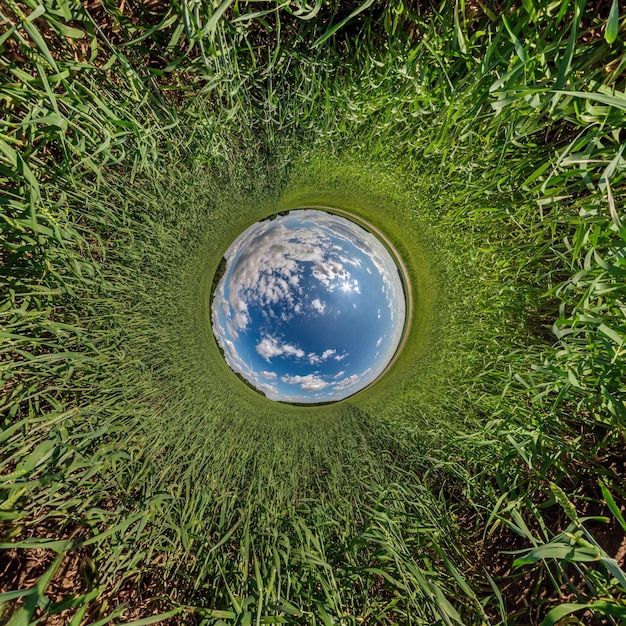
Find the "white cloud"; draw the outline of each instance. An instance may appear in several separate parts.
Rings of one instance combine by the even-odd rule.
[[[338,382],[333,384],[334,390],[343,390],[349,387],[354,385],[359,382],[361,378],[359,374],[354,374]]]
[[[234,370],[244,374],[250,373],[250,369],[247,363],[240,356],[234,343],[225,337],[224,339],[219,342],[224,352],[225,359],[229,366]]]
[[[261,376],[267,380],[276,380],[277,376],[277,372],[262,371],[261,370],[260,375]]]
[[[227,281],[223,279],[216,292],[216,303],[224,312],[231,335],[235,337],[238,330],[245,329],[249,321],[248,306],[253,305],[264,307],[285,303],[297,313],[301,308],[301,295],[300,278],[303,262],[323,263],[324,259],[324,245],[319,233],[305,228],[296,229],[288,228],[278,219],[273,222],[261,222],[251,227],[240,236],[226,252],[227,266],[226,273]]]
[[[368,384],[371,380],[366,381],[366,376],[372,372],[372,368],[368,368],[363,372],[359,374],[354,374],[337,382],[332,384],[333,388],[337,391],[341,391],[357,385],[362,386],[367,382]]]
[[[310,364],[314,365],[327,360],[331,357],[336,354],[336,349],[326,349],[320,356],[312,352],[307,355]]]
[[[297,375],[293,376],[286,375],[281,377],[281,381],[293,385],[299,385],[301,390],[306,391],[318,391],[323,389],[330,384],[314,374],[309,374],[304,376]]]
[[[307,355],[308,360],[311,365],[316,364],[317,364],[321,361],[320,356],[312,352]]]
[[[293,356],[300,359],[306,355],[303,350],[291,344],[281,344],[275,337],[267,336],[256,346],[256,350],[266,361],[270,362],[270,359],[276,356]]]
[[[323,314],[326,308],[326,304],[321,302],[319,298],[315,298],[311,303],[312,307],[320,314]]]
[[[276,384],[265,383],[257,380],[253,384],[259,389],[265,392],[267,397],[271,399],[279,399],[278,388]]]
[[[381,344],[383,339],[382,335],[377,341],[376,343],[376,347],[379,347]]]
[[[326,258],[324,258],[315,263],[312,268],[312,275],[326,287],[328,291],[333,291],[336,285],[334,284],[337,279],[346,279],[350,278],[350,274],[344,268],[342,264],[337,261]]]
[[[347,357],[349,355],[346,353],[344,353],[340,355],[335,355],[334,358],[337,361],[341,361]]]

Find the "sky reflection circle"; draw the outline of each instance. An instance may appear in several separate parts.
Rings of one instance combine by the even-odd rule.
[[[405,325],[406,301],[401,274],[391,254],[378,238],[360,225],[339,215],[316,209],[297,209],[259,221],[242,233],[229,247],[219,268],[211,306],[213,332],[229,366],[254,388],[272,400],[295,403],[321,403],[338,401],[356,393],[372,383],[383,373],[399,346]]]

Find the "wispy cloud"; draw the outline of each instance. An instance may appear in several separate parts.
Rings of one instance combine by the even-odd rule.
[[[345,378],[338,382],[333,384],[334,389],[338,391],[344,390],[360,382],[361,378],[360,374],[354,374],[346,378]]]
[[[349,389],[349,388],[363,385],[372,381],[372,377],[367,375],[372,374],[372,368],[368,368],[359,374],[354,374],[332,384],[333,388],[338,391]]]

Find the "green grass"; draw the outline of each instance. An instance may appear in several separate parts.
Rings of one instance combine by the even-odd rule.
[[[626,123],[624,20],[617,3],[598,8],[580,0],[491,3],[280,4],[256,3],[121,5],[106,1],[91,12],[63,0],[29,0],[0,6],[0,181],[1,291],[0,616],[12,626],[60,618],[60,623],[323,624],[551,624],[570,614],[587,623],[619,624],[626,614],[626,577],[619,550],[624,540],[625,319],[624,130]],[[345,402],[319,407],[297,407],[268,401],[239,381],[221,358],[210,328],[209,291],[224,250],[244,228],[271,213],[310,203],[349,211],[382,229],[407,265],[415,304],[407,345],[385,378]]]

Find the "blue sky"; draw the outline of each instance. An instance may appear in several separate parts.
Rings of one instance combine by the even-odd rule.
[[[350,220],[321,210],[304,209],[254,224],[237,238],[225,253],[226,271],[217,287],[212,307],[213,331],[231,368],[242,375],[271,399],[296,402],[325,402],[343,399],[373,382],[383,371],[395,352],[401,338],[405,319],[405,303],[402,283],[391,255],[376,237]]]

